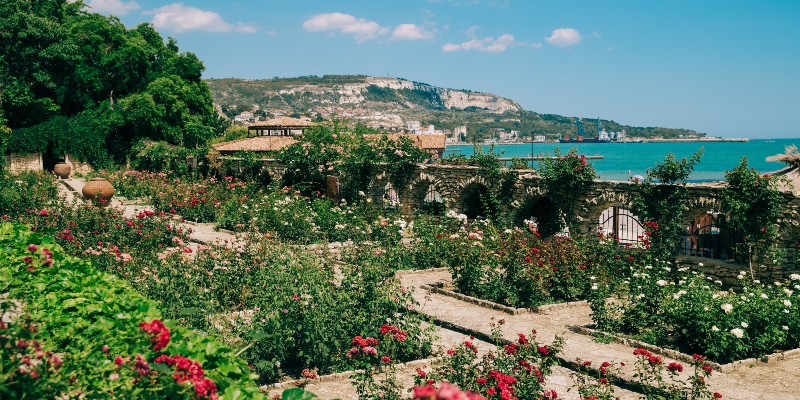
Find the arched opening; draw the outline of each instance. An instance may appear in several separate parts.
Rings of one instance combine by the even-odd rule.
[[[395,210],[399,208],[400,203],[398,194],[391,182],[387,182],[384,188],[384,193],[382,199],[383,208],[390,210]]]
[[[624,206],[620,205],[615,205],[608,208],[601,213],[598,222],[597,233],[604,237],[613,239],[622,244],[635,244],[641,242],[645,234],[645,229],[635,214],[631,210]]]
[[[692,256],[719,259],[726,261],[732,259],[745,262],[748,257],[746,249],[737,246],[745,241],[741,232],[735,232],[727,227],[724,213],[713,210],[695,213],[690,220],[686,223],[684,239],[678,253]]]
[[[444,212],[446,207],[442,196],[440,192],[436,188],[433,184],[428,186],[422,202],[422,206],[421,210],[427,214],[438,215],[442,215]]]
[[[565,233],[564,220],[557,205],[547,197],[540,197],[538,198],[532,197],[523,202],[517,210],[514,219],[515,224],[519,226],[525,226],[530,222],[535,224],[539,233],[543,237],[549,237],[561,233]]]
[[[65,161],[63,154],[62,156],[56,153],[51,143],[42,154],[42,166],[44,171],[53,172],[56,163]]]
[[[479,183],[472,183],[464,188],[459,201],[462,211],[469,219],[473,219],[481,217],[486,218],[491,210],[487,209],[485,200],[489,190],[483,185]]]

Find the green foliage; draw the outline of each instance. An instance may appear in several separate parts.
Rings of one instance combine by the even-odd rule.
[[[738,166],[730,171],[726,171],[726,179],[728,186],[722,191],[721,196],[726,212],[728,225],[735,231],[741,231],[744,235],[746,241],[761,242],[767,245],[777,237],[777,221],[780,216],[780,209],[783,202],[782,196],[777,189],[777,180],[767,174],[761,174],[754,169],[748,167],[747,157],[743,157]]]
[[[52,151],[56,154],[67,154],[100,167],[112,161],[123,163],[131,146],[139,138],[151,138],[189,147],[201,145],[222,131],[223,123],[216,114],[208,87],[200,79],[204,66],[192,53],[179,53],[174,41],[165,42],[151,25],[143,24],[127,30],[116,17],[107,17],[80,10],[84,3],[57,0],[45,2],[0,2],[0,13],[11,16],[0,21],[0,84],[4,89],[0,94],[0,100],[10,127],[14,129],[10,151],[23,153]]]
[[[18,174],[12,174],[4,171],[0,171],[0,211],[0,215],[11,216],[15,216],[27,210],[38,210],[42,207],[50,204],[55,200],[57,192],[56,183],[52,178],[52,176],[48,176],[41,172],[25,172]]]
[[[341,151],[336,147],[338,135],[340,129],[337,125],[331,128],[323,126],[316,126],[306,130],[298,142],[287,147],[278,154],[278,158],[287,171],[282,178],[283,185],[295,187],[304,193],[319,192],[325,192],[326,176],[332,174]]]
[[[5,223],[0,226],[0,290],[23,308],[11,323],[1,323],[0,356],[4,384],[0,386],[1,397],[50,396],[56,394],[81,395],[89,397],[137,397],[143,395],[176,398],[194,398],[194,391],[176,382],[171,375],[155,365],[156,356],[163,353],[180,354],[200,363],[206,377],[214,382],[221,395],[242,398],[263,398],[244,362],[236,357],[232,350],[211,339],[166,321],[170,334],[163,352],[153,350],[149,336],[139,327],[140,323],[159,319],[161,315],[152,301],[135,292],[125,283],[115,277],[96,270],[88,263],[68,255],[49,237],[38,234],[23,226]],[[47,356],[37,374],[18,374],[20,362],[14,359],[20,342],[9,342],[13,338],[33,347],[43,346]],[[150,379],[137,379],[146,364]],[[9,300],[3,300],[4,309],[10,305]],[[120,357],[120,362],[114,363],[115,357]]]
[[[183,147],[171,145],[165,142],[159,142],[141,141],[132,147],[130,162],[133,168],[141,171],[162,172],[175,177],[199,176],[199,171],[193,167],[196,162],[204,156],[205,149],[194,150]]]
[[[555,159],[545,158],[538,169],[548,196],[559,208],[560,212],[564,217],[571,231],[577,232],[574,207],[576,200],[587,193],[597,176],[593,166],[587,162],[585,155],[577,155],[577,148],[570,149],[567,155],[562,157],[557,147],[554,154]]]
[[[481,146],[475,145],[473,155],[469,159],[451,158],[457,163],[463,162],[468,165],[478,166],[477,174],[484,178],[485,187],[473,187],[473,190],[465,195],[467,203],[464,211],[471,217],[481,216],[501,225],[509,225],[512,218],[511,204],[513,200],[515,185],[518,175],[517,171],[505,168],[499,158],[501,154],[495,153],[492,146],[485,154]],[[468,203],[475,200],[477,195],[478,204]]]
[[[669,153],[663,162],[657,164],[647,170],[647,178],[641,183],[639,192],[634,198],[633,210],[635,214],[640,216],[642,221],[657,223],[648,225],[651,233],[650,237],[652,249],[656,259],[671,260],[678,248],[679,243],[683,240],[684,228],[681,220],[686,199],[686,183],[695,165],[699,162],[702,155],[702,148],[688,159],[676,160],[673,154]]]

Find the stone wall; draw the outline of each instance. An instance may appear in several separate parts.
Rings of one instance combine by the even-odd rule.
[[[434,190],[442,197],[446,209],[462,213],[470,193],[476,193],[475,188],[490,187],[492,182],[487,182],[485,177],[478,174],[478,167],[465,166],[419,164],[406,180],[405,187],[394,188],[399,196],[400,208],[405,214],[410,215],[421,209],[426,195],[430,190]],[[576,193],[572,207],[576,212],[575,217],[580,227],[573,235],[590,235],[596,233],[602,213],[611,207],[620,206],[630,209],[640,186],[635,182],[595,181],[588,193]],[[796,267],[800,262],[796,253],[800,239],[800,198],[785,192],[782,216],[778,220],[780,240],[776,247],[789,254],[791,268],[785,267],[782,261],[760,260],[756,269],[764,271],[762,279],[770,279],[784,277],[797,272]],[[722,209],[721,190],[725,187],[724,183],[688,184],[682,224],[687,225],[710,211],[719,213]],[[519,176],[513,190],[513,206],[518,209],[529,206],[534,210],[546,196],[541,180],[533,170],[518,170]],[[737,264],[702,258],[709,262],[705,272],[727,282],[735,278],[742,266]],[[379,170],[371,179],[367,194],[376,204],[382,204],[386,199],[386,189],[391,180],[387,172]],[[273,182],[281,178],[285,170],[277,160],[263,159],[264,168],[271,174]],[[225,163],[231,163],[235,171],[236,159],[227,157]]]
[[[41,153],[34,153],[26,154],[12,153],[6,156],[6,163],[8,171],[16,173],[26,171],[44,171],[44,166],[43,159]],[[87,163],[80,161],[67,154],[63,160],[72,167],[71,175],[85,175],[95,170]]]
[[[6,165],[8,171],[16,173],[26,171],[39,171],[43,170],[43,162],[41,153],[20,154],[16,153],[11,154],[6,156]]]

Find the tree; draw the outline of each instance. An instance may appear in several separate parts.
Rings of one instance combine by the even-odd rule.
[[[0,0],[0,64],[0,115],[4,110],[12,133],[13,151],[30,152],[58,149],[93,155],[92,159],[124,161],[132,144],[141,138],[165,140],[172,144],[196,147],[222,132],[225,124],[216,113],[210,91],[201,78],[205,66],[193,53],[180,53],[176,42],[172,39],[165,41],[150,25],[143,24],[128,30],[116,17],[107,17],[84,11],[84,2],[63,0],[31,1]],[[105,156],[101,156],[96,149],[76,148],[71,142],[104,143]],[[90,136],[70,137],[63,132]],[[93,130],[84,129],[80,126],[92,126]],[[56,127],[61,132],[51,134]]]

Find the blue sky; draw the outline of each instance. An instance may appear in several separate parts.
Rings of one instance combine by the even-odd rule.
[[[118,15],[129,28],[141,22],[152,23],[163,35],[176,38],[181,50],[195,52],[206,65],[205,78],[263,78],[334,74],[358,74],[399,77],[444,87],[489,92],[513,99],[529,110],[572,116],[611,119],[624,124],[692,129],[723,137],[800,137],[800,0],[668,0],[351,0],[251,0],[174,2],[163,0],[84,0],[97,13]]]

